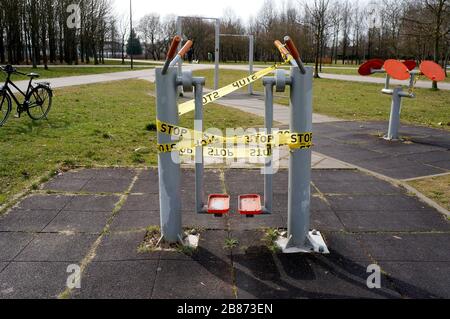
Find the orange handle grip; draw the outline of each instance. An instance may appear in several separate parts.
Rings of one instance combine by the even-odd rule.
[[[290,52],[292,56],[295,60],[300,59],[300,54],[297,48],[292,40],[289,36],[286,36],[284,39],[285,42],[287,47]]]
[[[275,45],[281,53],[283,56],[283,57],[288,55],[290,54],[289,52],[279,40],[276,40],[274,43]]]
[[[194,43],[190,40],[188,40],[181,50],[180,50],[178,54],[180,57],[184,57],[189,50],[190,50],[193,44]]]
[[[175,57],[177,49],[181,41],[182,40],[180,36],[175,36],[168,51],[166,60],[170,61]]]

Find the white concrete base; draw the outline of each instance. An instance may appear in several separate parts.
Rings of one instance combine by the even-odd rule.
[[[284,236],[279,237],[279,238],[276,242],[277,246],[281,249],[283,253],[287,254],[302,253],[313,253],[326,254],[330,254],[327,246],[320,232],[315,230],[308,233],[306,246],[291,246],[290,243],[291,239]]]
[[[181,243],[184,247],[188,247],[192,249],[197,249],[199,245],[200,235],[186,235],[184,239],[179,238]]]

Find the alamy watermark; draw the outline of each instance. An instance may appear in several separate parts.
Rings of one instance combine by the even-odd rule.
[[[367,273],[370,274],[367,280],[367,287],[370,289],[381,289],[381,267],[375,264],[371,264],[373,265],[369,265],[367,269]]]
[[[67,27],[70,29],[80,29],[81,27],[81,10],[79,5],[77,4],[71,4],[67,7],[66,12],[70,14],[67,19]]]
[[[66,284],[67,288],[72,289],[81,289],[81,267],[78,265],[74,264],[67,266],[67,273],[71,274],[67,278]]]

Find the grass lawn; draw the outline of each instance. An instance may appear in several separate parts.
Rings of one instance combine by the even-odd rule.
[[[26,116],[19,119],[10,118],[0,132],[0,206],[14,195],[30,187],[35,187],[38,183],[46,181],[51,174],[62,167],[105,165],[106,166],[144,166],[157,164],[156,141],[156,131],[148,131],[148,124],[155,124],[155,98],[149,94],[154,90],[153,84],[142,80],[121,81],[60,89],[55,91],[54,103],[48,121],[33,122]],[[215,105],[205,109],[205,127],[216,127],[222,129],[230,127],[255,127],[263,125],[263,119],[246,113]],[[193,127],[193,112],[182,118],[181,126]]]
[[[450,175],[447,175],[439,177],[408,182],[409,185],[415,188],[428,197],[432,199],[448,210],[450,210]]]
[[[316,79],[314,82],[314,112],[339,118],[354,120],[375,120],[388,121],[390,113],[391,97],[386,95],[381,94],[382,85],[377,84],[321,79]],[[427,126],[450,130],[450,91],[434,91],[430,89],[416,89],[417,99],[404,99],[402,113],[402,122],[407,123]],[[247,72],[236,70],[222,70],[220,73],[220,85],[221,87],[247,75]],[[194,72],[198,76],[205,76],[207,80],[207,87],[213,87],[213,70],[202,70]],[[288,93],[276,93],[276,102],[284,105],[288,105]],[[254,84],[255,91],[263,91],[262,81],[261,80]],[[247,90],[244,87],[242,91]]]
[[[109,67],[53,67],[55,68],[49,67],[48,71],[43,68],[34,69],[30,67],[21,67],[16,70],[23,73],[36,73],[40,74],[42,79],[74,76],[85,75],[99,74],[106,73],[121,72],[130,71],[127,68]],[[30,78],[21,75],[12,74],[12,81],[27,80]],[[0,72],[0,82],[4,82],[6,78],[6,74],[4,72]],[[142,68],[139,68],[135,70],[142,70]],[[36,81],[40,81],[37,78]]]

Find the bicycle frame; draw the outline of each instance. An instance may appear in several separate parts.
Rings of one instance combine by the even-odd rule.
[[[33,89],[32,82],[33,79],[30,79],[26,93],[25,93],[17,86],[10,80],[11,74],[8,73],[8,75],[4,85],[3,90],[5,90],[14,101],[18,107],[23,107],[26,102],[28,96],[32,89]],[[24,103],[21,103],[12,91],[9,86],[10,85],[11,85],[23,96],[25,100]]]

